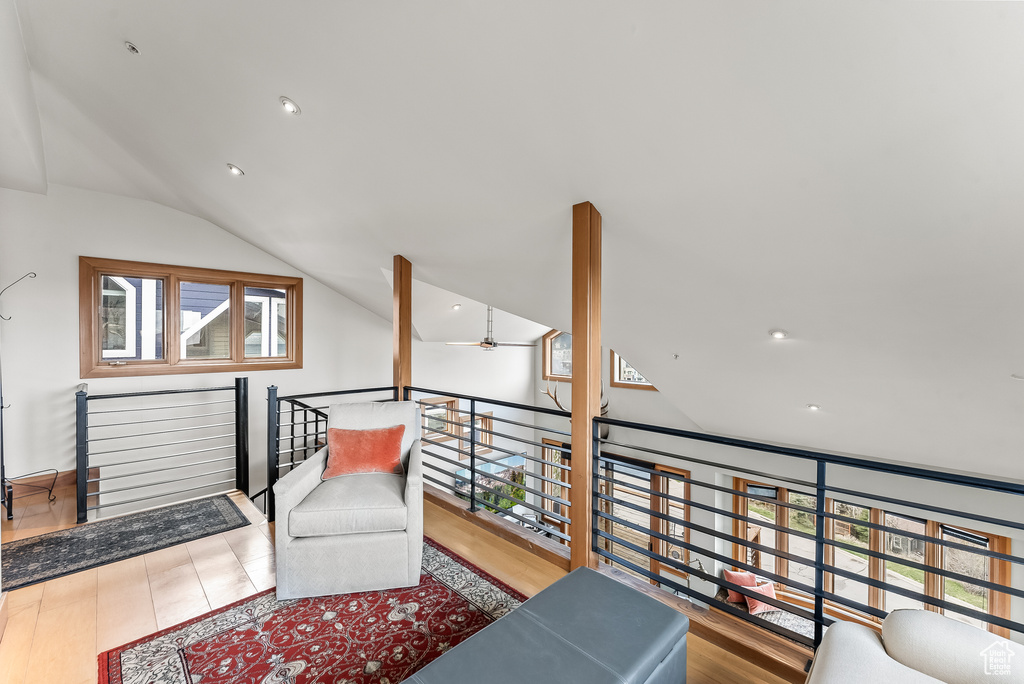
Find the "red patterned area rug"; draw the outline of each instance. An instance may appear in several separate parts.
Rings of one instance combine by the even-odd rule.
[[[425,538],[422,577],[418,587],[304,599],[277,601],[273,589],[99,655],[99,684],[313,684],[397,684],[446,651],[518,606],[525,597],[431,540]]]

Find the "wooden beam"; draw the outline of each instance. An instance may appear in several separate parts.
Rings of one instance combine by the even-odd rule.
[[[593,418],[600,414],[601,376],[601,215],[589,201],[573,205],[572,278],[572,399],[571,439],[570,504],[571,567],[596,567],[596,557],[592,550]]]
[[[410,262],[400,255],[394,255],[393,289],[393,381],[401,393],[402,388],[412,385],[412,322],[411,318],[412,304],[412,267]]]

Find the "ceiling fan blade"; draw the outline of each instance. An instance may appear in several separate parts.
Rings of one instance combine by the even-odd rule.
[[[526,343],[518,343],[498,342],[494,342],[495,346],[499,346],[504,347],[508,346],[513,347],[536,347],[536,344]]]
[[[481,346],[481,342],[448,342],[445,344],[453,346]]]

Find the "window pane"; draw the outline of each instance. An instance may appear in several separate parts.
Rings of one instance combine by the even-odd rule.
[[[615,353],[616,367],[615,371],[618,382],[648,385],[651,384],[641,374],[619,355]]]
[[[892,529],[885,532],[884,551],[888,555],[909,560],[921,564],[925,564],[925,541],[900,534],[901,531],[924,535],[926,527],[924,521],[905,518],[897,515],[885,513],[885,527]],[[924,572],[916,568],[912,568],[895,561],[885,561],[884,582],[924,595]],[[923,601],[885,590],[884,610],[889,611],[905,608],[913,608],[920,609],[924,607]]]
[[[788,528],[812,535],[816,533],[816,515],[810,512],[792,508],[788,509]],[[814,561],[815,556],[815,540],[788,534],[788,549],[791,554]],[[813,586],[815,581],[815,573],[812,565],[791,561],[788,564],[787,576]],[[814,509],[816,505],[816,497],[799,492],[789,491],[788,495],[789,503],[807,508]]]
[[[181,282],[180,289],[181,335],[181,357],[189,359],[230,359],[230,297],[231,289],[230,285],[204,283]]]
[[[563,332],[552,338],[550,342],[550,374],[559,376],[571,377],[572,373],[572,349],[571,334]]]
[[[101,360],[154,360],[163,358],[163,281],[160,279],[105,275],[101,277],[101,300],[99,318]]]
[[[604,483],[613,497],[643,509],[643,511],[614,502],[605,502],[607,513],[630,522],[641,528],[647,528],[650,524],[650,495],[633,487],[650,488],[650,474],[623,464],[615,463],[608,474],[617,481]],[[610,532],[616,537],[644,549],[648,549],[651,542],[650,535],[631,526],[609,521],[604,521],[610,525]],[[611,551],[616,555],[649,572],[651,563],[649,557],[616,542],[611,542]],[[647,581],[648,577],[632,569],[613,561],[612,565]]]
[[[943,577],[944,600],[956,605],[985,612],[989,612],[989,593],[987,589],[976,585]],[[966,550],[943,547],[943,569],[987,581],[989,577],[989,562],[986,557]],[[988,539],[954,528],[942,525],[942,538],[964,546],[974,547],[980,550],[988,550]],[[960,614],[951,610],[945,610],[945,616],[985,629],[986,625],[980,621]]]
[[[752,499],[747,499],[748,517],[775,524],[777,519],[777,506],[773,503]],[[776,549],[776,534],[775,530],[752,523],[747,523],[747,541]],[[747,563],[769,572],[775,572],[775,556],[755,549],[747,548]],[[777,498],[777,489],[773,487],[754,485],[747,485],[747,493],[772,498]]]
[[[870,522],[870,509],[838,501],[834,505],[834,512],[844,518],[833,520],[833,539],[851,546],[870,550],[870,529],[855,521]],[[869,562],[867,554],[842,548],[834,547],[833,565],[837,567],[865,578],[869,578]],[[868,585],[846,577],[834,575],[833,580],[835,594],[865,605],[869,605],[869,592]]]
[[[685,482],[667,477],[661,477],[660,491],[664,492],[669,495],[681,499],[685,498]],[[683,547],[671,544],[663,540],[659,540],[660,552],[664,555],[680,563],[684,563],[687,557],[686,551]],[[686,526],[672,521],[660,521],[661,533],[685,543]],[[686,512],[685,505],[676,501],[661,499],[666,505],[662,505],[660,509],[672,518],[679,520],[686,520]],[[671,572],[676,571],[665,568]]]
[[[276,357],[287,355],[287,331],[286,312],[287,290],[281,289],[245,287],[245,358]]]

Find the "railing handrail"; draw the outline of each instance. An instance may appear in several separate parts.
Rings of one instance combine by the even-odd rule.
[[[122,393],[101,394],[87,395],[89,401],[102,399],[123,398],[167,395],[235,390],[234,384],[229,386],[213,387],[172,389],[145,391]]]
[[[794,447],[770,444],[726,436],[603,417],[594,417],[595,423],[711,443],[844,466],[890,473],[962,486],[985,489],[1024,496],[1024,484],[1011,481],[1001,481],[977,476],[915,466],[827,453]]]
[[[292,401],[310,398],[329,396],[337,396],[364,393],[379,392],[388,391],[395,392],[396,386],[380,386],[382,387],[364,388],[335,391],[318,392],[298,394],[277,397],[277,401]]]
[[[419,392],[459,399],[463,399],[508,408],[523,410],[527,410],[560,417],[571,417],[571,412],[558,409],[553,409],[546,407],[542,407],[476,396],[418,387],[407,386],[403,389],[407,392]]]

